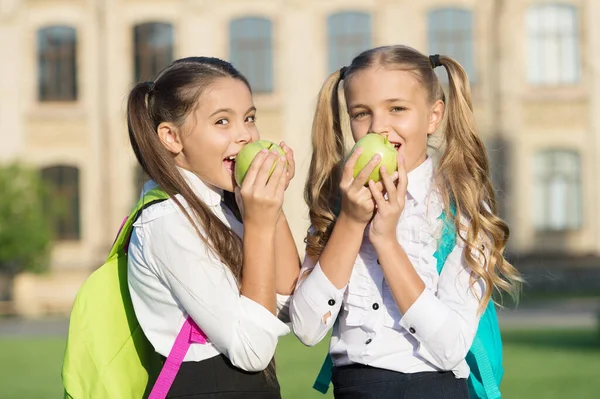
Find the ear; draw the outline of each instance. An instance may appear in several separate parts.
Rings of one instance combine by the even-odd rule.
[[[432,105],[429,120],[428,135],[433,134],[438,128],[443,118],[445,110],[445,103],[440,100],[438,100]]]
[[[158,135],[161,142],[166,149],[175,155],[181,153],[183,149],[183,144],[181,138],[180,131],[177,127],[170,123],[166,122],[162,122],[157,129]]]

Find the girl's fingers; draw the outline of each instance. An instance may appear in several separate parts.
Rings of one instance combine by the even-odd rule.
[[[375,154],[369,162],[359,173],[354,180],[354,184],[360,187],[364,187],[369,180],[371,174],[377,166],[381,161],[381,157],[379,154]]]
[[[267,188],[274,194],[277,190],[278,186],[282,179],[285,187],[286,162],[285,157],[281,156],[276,160],[275,168],[269,179],[267,184]]]
[[[268,154],[268,149],[262,149],[255,157],[252,162],[244,178],[243,186],[249,187],[253,186],[257,177],[258,172]]]
[[[271,171],[275,165],[277,161],[279,156],[276,151],[270,151],[268,155],[264,160],[257,173],[254,185],[258,188],[266,186],[269,180],[271,173]]]
[[[388,174],[387,169],[384,165],[380,168],[380,172],[382,177],[383,185],[388,195],[389,200],[390,199],[397,198],[397,189],[393,182],[392,177]]]
[[[347,159],[343,170],[342,179],[341,178],[342,183],[350,184],[354,178],[354,167],[362,152],[362,148],[359,147],[354,150],[348,159]]]
[[[381,191],[377,189],[376,185],[371,179],[368,183],[369,188],[374,201],[375,201],[376,207],[380,209],[385,206],[386,206],[386,201]]]
[[[286,159],[288,164],[287,169],[287,171],[290,177],[290,179],[294,177],[295,173],[295,163],[293,150],[282,141],[281,146],[285,154]]]

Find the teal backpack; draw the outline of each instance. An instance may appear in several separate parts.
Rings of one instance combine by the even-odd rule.
[[[500,399],[501,395],[499,388],[504,372],[502,364],[502,341],[494,302],[490,301],[480,320],[477,332],[472,345],[466,357],[467,362],[470,368],[470,375],[468,379],[468,383],[471,399]],[[439,247],[434,256],[437,260],[438,275],[442,270],[448,256],[452,251],[456,242],[456,234],[453,224],[444,212],[440,217],[443,221],[443,232]],[[333,364],[332,358],[328,354],[312,388],[322,393],[327,393],[331,379]]]

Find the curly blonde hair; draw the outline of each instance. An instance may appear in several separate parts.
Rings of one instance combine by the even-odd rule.
[[[472,284],[482,278],[486,288],[480,300],[480,310],[485,309],[495,289],[506,292],[517,300],[522,282],[521,274],[505,259],[503,254],[509,237],[509,229],[506,223],[498,217],[496,199],[490,176],[488,157],[482,141],[476,131],[468,76],[459,63],[447,56],[439,56],[439,62],[445,69],[448,75],[448,100],[438,78],[434,72],[429,57],[408,46],[395,45],[375,48],[364,52],[357,56],[345,70],[343,78],[338,70],[328,77],[319,94],[312,129],[312,144],[313,150],[305,192],[312,228],[306,239],[308,257],[318,259],[332,231],[339,208],[339,185],[346,151],[343,129],[345,114],[339,110],[345,98],[339,87],[345,92],[354,73],[376,66],[411,72],[420,82],[427,93],[431,104],[439,100],[446,104],[441,146],[443,150],[439,159],[434,179],[443,200],[446,213],[452,216],[451,205],[455,213],[452,219],[459,238],[464,241],[466,261],[473,274]],[[461,220],[469,220],[469,225],[464,225]],[[488,257],[482,245],[489,250]],[[484,259],[483,266],[478,259]]]

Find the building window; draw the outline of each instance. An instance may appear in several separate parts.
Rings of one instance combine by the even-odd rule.
[[[68,166],[54,166],[42,169],[42,179],[46,183],[49,190],[49,204],[53,218],[54,237],[59,240],[76,240],[80,239],[80,216],[79,171],[77,168]]]
[[[472,12],[464,9],[448,8],[443,8],[430,11],[428,14],[428,39],[429,53],[449,56],[453,58],[461,64],[467,73],[471,82],[475,81],[475,73],[473,51],[473,21]],[[444,73],[440,75],[443,81],[447,82],[447,75]]]
[[[246,76],[254,92],[259,93],[269,93],[273,91],[273,57],[272,24],[270,20],[262,18],[256,18],[252,17],[233,20],[230,24],[230,61],[240,72]]]
[[[573,151],[563,150],[552,150],[536,153],[534,159],[534,196],[533,211],[536,230],[548,231],[560,231],[577,229],[581,226],[582,216],[582,203],[580,159],[579,154]]]
[[[354,57],[366,50],[372,47],[372,26],[371,17],[369,14],[357,12],[341,12],[329,16],[327,21],[328,29],[329,65],[329,69],[330,73],[342,67],[350,64]]]
[[[527,65],[528,80],[531,84],[540,85],[549,85],[572,84],[579,81],[580,67],[577,11],[574,6],[558,4],[543,4],[530,7],[527,13],[526,21],[528,38]]]
[[[38,54],[38,97],[40,101],[77,101],[76,29],[64,26],[52,26],[38,30],[37,34]]]
[[[174,55],[174,51],[173,47],[174,39],[173,29],[172,25],[165,23],[146,23],[134,26],[134,55],[135,59],[134,64],[134,76],[136,82],[153,81],[159,73],[173,62]]]

